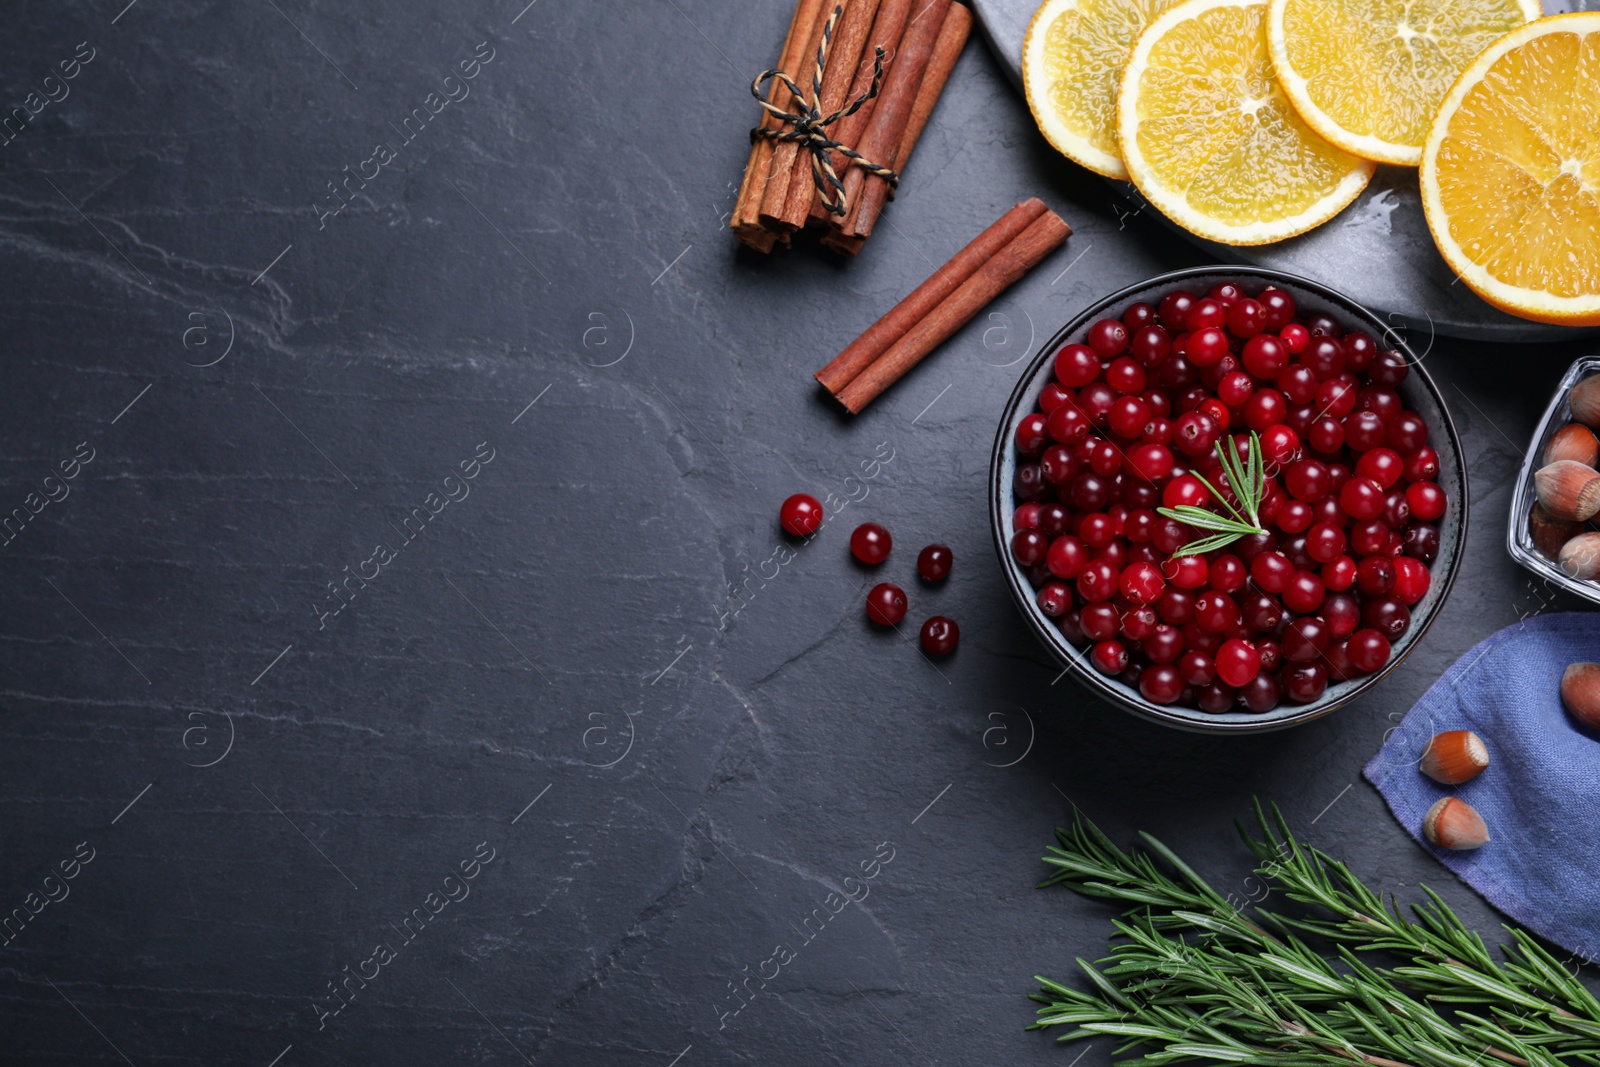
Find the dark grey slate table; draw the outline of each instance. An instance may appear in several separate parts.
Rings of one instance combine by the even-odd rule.
[[[27,1064],[718,1063],[1068,1063],[1047,1038],[1025,1033],[1033,973],[1061,974],[1105,943],[1105,909],[1034,885],[1050,832],[1076,802],[1120,837],[1147,827],[1188,851],[1226,888],[1248,873],[1229,824],[1259,793],[1392,890],[1429,880],[1482,925],[1495,919],[1392,824],[1357,772],[1405,708],[1456,655],[1521,614],[1558,608],[1501,551],[1506,493],[1545,392],[1579,345],[1516,348],[1437,341],[1428,355],[1469,441],[1474,498],[1469,566],[1428,642],[1373,699],[1286,736],[1200,740],[1141,724],[1085,698],[1032,646],[1000,586],[983,514],[985,458],[999,406],[1032,339],[1111,288],[1193,261],[1194,251],[1048,152],[995,61],[975,43],[962,60],[881,233],[857,262],[738,253],[725,227],[753,113],[743,85],[768,60],[788,13],[719,0],[455,5],[98,1],[13,4],[0,48],[5,104],[40,107],[0,150],[6,388],[0,394],[3,513],[25,509],[1,550],[0,914],[26,914],[0,947],[0,1060]],[[809,372],[1004,208],[1038,193],[1076,226],[1069,246],[861,418],[846,422],[814,393]],[[868,630],[844,534],[867,517],[888,523],[900,546],[885,570],[911,587],[916,619],[938,610],[961,621],[962,649],[936,669],[905,641]],[[819,540],[785,560],[774,522],[779,500],[800,489],[856,498]],[[956,575],[935,592],[909,581],[915,547],[934,539],[955,547]]]

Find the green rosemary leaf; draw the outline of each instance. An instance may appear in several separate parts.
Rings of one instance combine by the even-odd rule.
[[[1204,538],[1188,543],[1172,553],[1173,558],[1180,558],[1186,556],[1203,554],[1225,546],[1239,539],[1243,535],[1238,533],[1220,533]]]
[[[1233,532],[1243,535],[1255,532],[1255,527],[1191,505],[1179,505],[1173,508],[1161,507],[1156,509],[1158,514],[1198,528],[1223,532]]]

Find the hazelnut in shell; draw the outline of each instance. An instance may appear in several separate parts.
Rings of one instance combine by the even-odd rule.
[[[1600,532],[1585,532],[1571,537],[1563,543],[1557,556],[1557,563],[1562,572],[1576,580],[1590,581],[1600,577]]]
[[[1579,423],[1569,423],[1555,432],[1547,445],[1544,458],[1546,464],[1564,460],[1571,460],[1592,468],[1600,461],[1600,439],[1586,426]]]
[[[1582,725],[1591,730],[1600,731],[1600,663],[1575,663],[1568,666],[1563,674],[1560,685],[1561,698],[1568,712]]]
[[[1488,750],[1481,738],[1471,730],[1453,730],[1439,733],[1430,740],[1419,763],[1419,769],[1429,777],[1442,784],[1451,785],[1463,783],[1475,777],[1488,767],[1490,760]]]
[[[1425,814],[1423,822],[1424,835],[1433,845],[1454,850],[1471,850],[1480,847],[1490,840],[1486,824],[1479,813],[1469,804],[1455,797],[1445,797],[1436,802]]]
[[[1556,518],[1572,521],[1586,521],[1600,511],[1600,472],[1573,460],[1560,460],[1540,468],[1535,474],[1535,486],[1539,502]]]
[[[1575,419],[1592,429],[1600,428],[1600,374],[1586,378],[1575,385],[1569,395],[1569,406]]]
[[[1583,523],[1554,518],[1539,502],[1532,505],[1529,518],[1529,533],[1536,549],[1548,559],[1557,560],[1564,544],[1584,531]]]

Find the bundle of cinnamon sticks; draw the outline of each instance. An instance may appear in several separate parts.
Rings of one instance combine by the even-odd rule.
[[[938,99],[971,30],[971,10],[952,0],[799,0],[776,67],[790,75],[821,114],[831,114],[869,92],[874,78],[877,49],[883,49],[884,72],[877,95],[826,129],[827,136],[878,165],[901,173]],[[844,182],[844,216],[828,211],[813,179],[812,152],[795,142],[755,138],[730,223],[735,235],[748,246],[766,252],[807,226],[821,227],[823,245],[851,256],[858,252],[892,193],[888,180],[860,169],[840,152],[832,153],[832,164]],[[820,92],[814,100],[812,75],[825,30],[836,7],[840,12],[830,40]],[[774,78],[767,99],[782,111],[794,111],[790,87]],[[764,110],[760,127],[773,130],[781,121]]]

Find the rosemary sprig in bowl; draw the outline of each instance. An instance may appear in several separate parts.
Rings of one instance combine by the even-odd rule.
[[[1148,853],[1126,853],[1080,815],[1044,859],[1056,870],[1045,882],[1129,905],[1113,926],[1119,938],[1099,965],[1077,960],[1091,986],[1087,991],[1040,976],[1039,1018],[1031,1028],[1070,1027],[1059,1040],[1115,1035],[1120,1067],[1159,1067],[1181,1061],[1211,1061],[1281,1067],[1348,1067],[1352,1061],[1377,1067],[1483,1067],[1495,1061],[1522,1067],[1600,1067],[1600,1002],[1567,967],[1525,931],[1507,926],[1513,940],[1502,963],[1432,890],[1409,919],[1396,902],[1385,902],[1340,862],[1296,840],[1275,808],[1272,820],[1257,806],[1263,837],[1244,839],[1259,860],[1256,876],[1330,919],[1255,908],[1248,915],[1207,883],[1161,842],[1144,834]]]
[[[1227,509],[1228,515],[1193,505],[1157,508],[1158,514],[1204,531],[1210,531],[1210,536],[1200,537],[1171,553],[1175,557],[1203,554],[1226,546],[1243,537],[1265,533],[1259,514],[1266,483],[1259,436],[1255,431],[1251,431],[1247,457],[1242,459],[1233,436],[1226,436],[1214,445],[1214,450],[1221,464],[1226,481],[1239,501],[1237,505],[1197,472],[1191,472],[1206,488],[1211,497]]]

